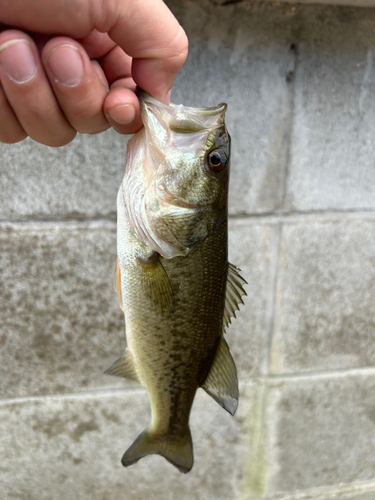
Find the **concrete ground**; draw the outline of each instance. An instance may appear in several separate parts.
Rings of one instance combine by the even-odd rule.
[[[123,452],[149,421],[148,395],[131,382],[102,375],[123,347],[123,318],[112,287],[116,224],[115,201],[124,168],[126,138],[110,131],[95,137],[79,135],[71,145],[55,150],[27,141],[12,146],[0,145],[0,499],[19,500],[170,500],[373,500],[375,496],[375,181],[375,9],[240,2],[222,5],[205,0],[170,0],[169,5],[189,35],[191,55],[176,81],[171,100],[199,107],[228,102],[227,125],[232,137],[232,167],[230,197],[230,258],[249,282],[246,303],[226,335],[239,371],[241,398],[238,412],[233,419],[202,391],[198,392],[191,419],[196,461],[192,472],[183,476],[162,458],[154,455],[125,470],[119,462]]]

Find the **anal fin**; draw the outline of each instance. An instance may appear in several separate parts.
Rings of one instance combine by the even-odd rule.
[[[211,368],[202,386],[203,389],[225,409],[232,415],[237,411],[239,393],[238,388],[237,372],[235,364],[229,350],[228,345],[223,337],[221,337]]]
[[[122,377],[127,379],[136,381],[140,383],[138,376],[136,372],[132,358],[128,349],[125,349],[124,355],[114,362],[113,365],[104,372],[105,374]]]

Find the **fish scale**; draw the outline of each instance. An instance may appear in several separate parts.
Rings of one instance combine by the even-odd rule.
[[[125,316],[127,347],[123,356],[106,372],[138,381],[148,392],[151,406],[151,422],[124,454],[121,462],[127,467],[148,454],[161,454],[182,472],[187,472],[193,467],[193,451],[189,423],[189,416],[197,389],[201,387],[232,415],[237,410],[238,388],[236,369],[223,333],[244,292],[242,287],[245,282],[235,267],[228,264],[227,251],[227,202],[229,174],[230,139],[224,123],[226,104],[212,108],[193,108],[168,106],[143,93],[140,98],[144,128],[129,141],[125,175],[118,194],[118,256],[116,276],[116,287]]]

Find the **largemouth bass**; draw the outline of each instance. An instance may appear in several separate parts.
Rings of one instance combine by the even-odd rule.
[[[118,195],[118,256],[116,272],[116,287],[125,316],[127,344],[124,354],[106,373],[138,381],[148,391],[152,414],[150,426],[141,433],[122,458],[123,466],[129,466],[148,454],[160,454],[185,474],[193,467],[193,453],[189,416],[197,388],[201,387],[232,415],[236,412],[238,401],[238,385],[235,365],[224,337],[224,331],[242,301],[244,280],[236,267],[227,262],[227,206],[230,154],[230,138],[224,122],[226,103],[210,108],[194,108],[164,104],[142,92],[140,98],[144,128],[129,140],[125,173]]]

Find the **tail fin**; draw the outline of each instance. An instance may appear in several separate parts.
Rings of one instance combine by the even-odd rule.
[[[185,434],[177,437],[168,435],[155,435],[148,430],[143,431],[125,453],[122,458],[122,464],[126,467],[135,463],[142,457],[152,454],[159,454],[176,467],[183,473],[189,472],[193,465],[193,450],[190,429],[187,427]]]

